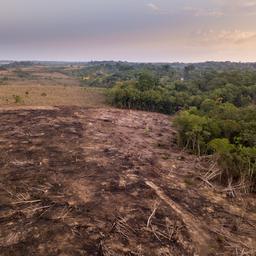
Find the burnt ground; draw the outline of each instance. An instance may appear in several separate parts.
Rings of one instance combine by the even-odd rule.
[[[174,146],[175,134],[168,116],[159,114],[106,108],[102,109],[88,109],[76,107],[42,108],[0,109],[0,226],[0,255],[10,256],[33,255],[97,255],[102,256],[131,255],[255,255],[256,245],[256,217],[255,196],[231,197],[221,186],[211,187],[196,177],[210,168],[205,161],[182,151]]]

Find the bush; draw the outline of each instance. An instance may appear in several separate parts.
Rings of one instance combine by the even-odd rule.
[[[22,101],[23,101],[21,96],[17,95],[13,95],[14,101],[16,104],[22,103]]]
[[[251,147],[236,146],[230,143],[228,139],[224,138],[225,139],[215,139],[210,142],[209,145],[217,155],[219,164],[222,168],[223,172],[222,177],[226,180],[231,178],[233,181],[245,180],[249,181],[252,189],[254,190],[256,185],[255,181],[256,177],[256,147],[250,148]]]
[[[246,179],[255,186],[256,177],[255,173],[256,165],[256,123],[254,120],[256,115],[250,114],[255,112],[252,108],[237,108],[231,105],[221,104],[221,106],[216,105],[216,108],[210,110],[211,115],[205,114],[205,109],[201,111],[195,108],[191,108],[190,110],[180,112],[175,118],[174,123],[178,131],[178,141],[179,145],[188,149],[197,154],[210,154],[214,153],[218,156],[219,164],[223,170],[223,180],[226,181],[228,177],[236,181],[240,179]]]
[[[151,89],[145,90],[145,86],[142,87],[138,86],[138,83],[132,82],[123,82],[125,83],[120,83],[116,85],[111,89],[109,90],[108,95],[109,100],[111,104],[121,108],[137,109],[141,110],[161,112],[163,113],[170,114],[175,112],[175,97],[168,95],[168,91],[164,88],[159,87],[155,87],[154,84]]]

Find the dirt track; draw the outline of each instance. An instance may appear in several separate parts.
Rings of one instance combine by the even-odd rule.
[[[91,109],[64,107],[56,108],[18,109],[0,110],[0,145],[1,149],[0,164],[0,255],[100,255],[104,256],[115,255],[255,255],[256,245],[256,217],[255,198],[249,196],[246,200],[230,199],[223,193],[215,192],[195,177],[199,175],[198,167],[200,160],[177,149],[174,143],[175,134],[168,116],[159,114],[113,109]]]

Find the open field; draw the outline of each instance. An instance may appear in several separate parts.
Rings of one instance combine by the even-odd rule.
[[[251,196],[241,199],[231,197],[229,191],[216,185],[214,189],[198,178],[208,172],[210,163],[193,155],[188,155],[174,145],[175,133],[172,127],[170,117],[160,114],[103,108],[59,107],[37,107],[13,108],[8,110],[3,107],[0,112],[0,136],[1,140],[0,171],[0,256],[47,255],[183,255],[255,255],[256,245],[256,212],[255,197]]]
[[[105,98],[104,94],[105,90],[100,88],[91,88],[80,87],[80,83],[79,79],[66,74],[69,71],[73,69],[79,70],[79,66],[72,66],[68,65],[59,67],[58,66],[36,65],[22,65],[16,67],[0,68],[0,106],[8,107],[15,106],[71,106],[94,107],[101,107],[105,106]]]
[[[104,89],[90,88],[83,88],[76,86],[53,86],[19,85],[20,86],[14,85],[2,85],[0,88],[0,106],[65,106],[72,106],[95,107],[104,106],[105,102]]]
[[[80,80],[66,74],[66,72],[71,70],[75,67],[68,66],[60,67],[41,65],[28,65],[30,66],[25,66],[11,67],[0,69],[0,85],[13,85],[20,86],[18,85],[27,86],[35,85],[48,86],[57,86],[55,85],[64,86],[80,86]]]

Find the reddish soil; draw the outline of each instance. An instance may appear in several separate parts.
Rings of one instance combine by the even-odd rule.
[[[0,255],[11,256],[35,255],[39,256],[54,255],[97,255],[102,256],[127,255],[162,255],[256,255],[256,205],[254,195],[233,198],[222,192],[219,185],[217,191],[203,183],[197,176],[203,172],[198,166],[208,166],[203,160],[183,152],[175,146],[175,132],[172,127],[170,117],[160,114],[111,109],[88,109],[75,107],[43,108],[7,109],[0,110],[0,173]]]

